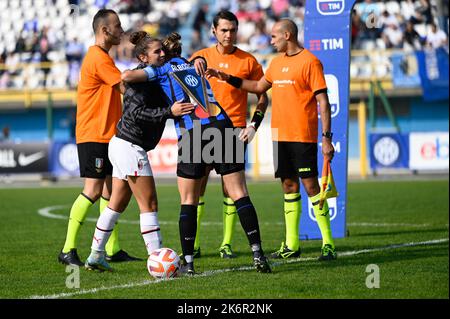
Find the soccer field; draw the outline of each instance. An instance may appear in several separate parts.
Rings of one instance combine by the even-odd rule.
[[[202,257],[196,260],[196,269],[203,274],[192,278],[179,278],[167,281],[157,281],[150,277],[143,262],[112,264],[115,269],[114,273],[98,273],[79,270],[79,288],[66,288],[66,282],[73,273],[57,262],[57,256],[64,242],[69,210],[80,189],[49,187],[22,189],[0,189],[0,254],[0,298],[165,298],[169,299],[286,298],[298,299],[311,298],[449,298],[449,252],[448,209],[449,187],[448,180],[424,181],[383,181],[351,182],[348,187],[347,221],[349,237],[336,240],[338,260],[326,263],[317,261],[321,242],[316,240],[302,241],[302,258],[285,261],[272,261],[273,274],[258,274],[252,267],[251,253],[241,227],[237,222],[233,247],[239,257],[229,260],[219,259],[218,250],[222,237],[221,192],[219,184],[209,184],[206,195],[206,212],[203,220],[201,249]],[[258,212],[264,249],[268,253],[278,249],[284,235],[283,199],[279,183],[250,183],[249,188],[252,200]],[[179,199],[176,185],[158,185],[159,211],[164,246],[172,248],[181,253],[178,230]],[[140,232],[137,206],[134,199],[120,220],[120,237],[122,248],[135,255],[145,258],[146,252]],[[90,212],[80,233],[79,254],[83,261],[88,255],[98,211],[98,204]],[[379,288],[368,288],[366,282],[372,282],[375,267],[379,270]]]

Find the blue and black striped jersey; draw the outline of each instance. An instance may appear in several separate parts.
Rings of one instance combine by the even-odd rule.
[[[175,57],[170,60],[160,67],[148,66],[143,70],[147,73],[148,81],[158,81],[169,100],[171,105],[177,101],[189,102],[190,98],[177,81],[176,81],[171,73],[174,72],[189,69],[194,69],[193,65],[183,58],[179,57]],[[181,129],[190,130],[194,127],[194,121],[199,121],[201,125],[209,124],[214,122],[229,119],[225,112],[215,99],[208,81],[205,81],[209,103],[216,105],[220,111],[217,115],[211,116],[206,112],[201,107],[197,105],[192,113],[175,119],[175,125],[178,137],[181,137]]]

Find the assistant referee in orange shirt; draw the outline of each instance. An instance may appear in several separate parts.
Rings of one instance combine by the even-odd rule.
[[[232,12],[224,10],[218,12],[213,19],[212,32],[218,42],[214,46],[200,50],[193,54],[190,60],[200,57],[205,59],[208,67],[221,70],[239,77],[251,80],[260,80],[264,74],[261,66],[253,55],[236,47],[238,27],[238,19]],[[210,79],[210,84],[215,97],[230,118],[235,128],[241,129],[240,137],[247,145],[252,139],[264,116],[268,103],[268,99],[265,93],[257,94],[258,100],[251,124],[247,127],[248,101],[248,92],[232,87],[221,79]],[[228,195],[226,188],[222,181],[223,195],[223,238],[219,251],[221,258],[235,258],[231,246],[237,216],[235,203]],[[209,173],[202,179],[197,216],[197,231],[194,249],[194,257],[200,257],[200,225],[205,209],[204,196]]]
[[[115,11],[107,9],[100,9],[93,18],[93,28],[95,35],[95,45],[90,47],[83,61],[81,68],[77,94],[76,139],[80,169],[80,177],[84,178],[84,188],[73,204],[70,213],[65,244],[58,257],[58,261],[67,265],[73,265],[84,266],[77,253],[77,240],[79,231],[86,217],[89,208],[100,198],[100,213],[107,205],[112,191],[112,166],[108,157],[108,143],[115,133],[117,124],[122,114],[121,94],[123,90],[121,86],[121,73],[117,68],[108,53],[112,46],[120,44],[123,31],[119,18]],[[124,261],[139,260],[120,249],[116,226],[106,246],[107,261]]]

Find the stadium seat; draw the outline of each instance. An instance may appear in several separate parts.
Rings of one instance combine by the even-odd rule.
[[[360,3],[355,3],[354,7],[353,8],[358,15],[361,15],[361,8]]]
[[[383,50],[386,49],[386,44],[384,40],[379,38],[379,39],[376,40],[376,47]]]
[[[369,51],[374,49],[375,47],[375,42],[372,40],[365,40],[363,41],[362,41],[361,45],[361,49],[364,50],[365,50]]]
[[[350,77],[352,78],[356,78],[358,75],[359,71],[357,66],[353,63],[350,66]]]
[[[383,2],[377,2],[378,12],[382,13],[383,12],[386,10],[386,4]]]
[[[185,15],[189,13],[192,8],[192,4],[191,1],[187,0],[181,0],[183,1],[178,1],[177,4],[179,11],[181,15]]]
[[[9,3],[9,7],[11,11],[16,11],[20,10],[20,1],[18,0],[10,0]]]

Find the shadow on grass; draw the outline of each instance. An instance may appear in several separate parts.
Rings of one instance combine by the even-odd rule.
[[[356,237],[375,236],[389,236],[403,234],[413,234],[424,233],[422,234],[429,233],[429,234],[436,233],[447,232],[448,234],[449,229],[445,227],[439,227],[441,228],[425,229],[409,229],[392,231],[372,232],[363,232],[359,233],[351,232],[350,230],[350,236],[348,237]]]
[[[448,243],[444,243],[442,244],[438,244],[426,247],[405,247],[392,249],[388,249],[383,251],[376,251],[352,255],[353,256],[343,256],[339,257],[339,251],[338,254],[338,259],[333,261],[323,262],[313,260],[309,261],[299,261],[298,263],[284,264],[277,264],[276,268],[281,270],[283,266],[298,264],[304,267],[317,267],[318,265],[329,268],[336,268],[341,267],[374,264],[382,265],[383,264],[401,261],[414,260],[426,258],[443,257],[449,257]],[[365,249],[384,248],[382,247],[368,247]],[[345,247],[342,247],[341,251],[344,251]]]

